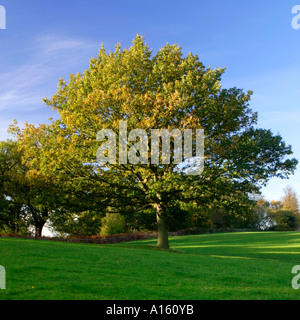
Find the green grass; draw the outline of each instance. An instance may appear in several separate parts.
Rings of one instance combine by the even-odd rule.
[[[300,290],[294,290],[290,285],[294,276],[291,272],[293,266],[300,264],[300,232],[259,232],[255,233],[230,233],[173,237],[169,239],[173,250],[166,252],[154,248],[156,240],[144,240],[120,244],[106,245],[82,244],[20,239],[0,238],[0,264],[6,268],[7,290],[0,290],[0,299],[43,299],[99,299],[103,300],[118,299],[166,300],[173,299],[197,300],[204,299],[272,299],[281,300],[286,299],[299,300]]]

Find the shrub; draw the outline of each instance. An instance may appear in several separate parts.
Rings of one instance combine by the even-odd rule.
[[[54,214],[50,216],[52,230],[61,236],[80,237],[88,237],[96,235],[99,235],[101,224],[101,219],[105,215],[101,212],[89,210],[82,212],[74,213],[63,210],[55,210]]]
[[[102,225],[100,234],[101,236],[117,234],[122,233],[124,230],[125,219],[124,218],[121,214],[117,213],[107,213],[105,217],[101,219],[101,221]]]
[[[272,221],[274,221],[275,225],[272,229],[279,231],[292,231],[296,229],[297,225],[297,220],[295,215],[292,211],[281,209],[277,210],[275,210],[270,212],[269,214]]]

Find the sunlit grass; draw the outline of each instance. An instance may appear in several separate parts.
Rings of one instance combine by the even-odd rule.
[[[173,249],[180,250],[186,253],[208,255],[254,257],[262,259],[288,260],[300,264],[300,232],[244,232],[240,233],[221,233],[196,235],[181,237],[172,237],[170,240],[170,244]],[[155,244],[155,239],[145,240],[138,242],[145,244]],[[136,243],[131,241],[130,245],[134,245]]]
[[[290,273],[293,266],[300,264],[300,233],[292,232],[268,232],[266,233],[237,233],[196,235],[170,238],[171,250],[166,252],[155,247],[156,240],[144,240],[120,244],[104,245],[82,244],[46,241],[0,238],[0,264],[6,268],[7,276],[7,290],[0,290],[0,299],[99,299],[103,300],[118,299],[166,300],[173,299],[199,300],[206,299],[300,299],[300,290],[291,289],[291,281],[294,275]]]

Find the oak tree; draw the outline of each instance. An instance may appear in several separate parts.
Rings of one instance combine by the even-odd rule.
[[[154,55],[142,37],[138,35],[129,49],[122,49],[120,44],[116,45],[114,52],[107,52],[102,45],[97,57],[90,60],[89,68],[82,73],[71,74],[68,81],[60,79],[57,92],[49,99],[44,100],[47,105],[59,113],[60,118],[48,127],[47,143],[39,156],[45,173],[56,172],[57,176],[64,176],[66,184],[75,192],[82,194],[83,198],[93,195],[95,205],[126,210],[141,210],[151,207],[155,208],[158,228],[158,247],[169,248],[167,217],[168,211],[177,206],[178,201],[185,202],[195,201],[200,205],[206,205],[213,202],[222,201],[226,204],[235,193],[257,192],[272,177],[285,178],[294,171],[298,160],[287,158],[292,154],[291,146],[285,144],[280,135],[273,135],[270,130],[257,128],[257,114],[250,109],[249,104],[252,93],[236,88],[221,88],[221,77],[225,70],[206,68],[199,60],[198,56],[191,53],[184,56],[180,46],[167,44]],[[183,136],[186,129],[194,130],[203,129],[205,134],[204,145],[205,156],[204,171],[199,175],[190,175],[183,169],[178,166],[175,139],[170,139],[170,163],[151,163],[151,135],[152,129],[180,130]],[[115,150],[105,150],[115,155],[115,163],[99,164],[96,160],[97,151],[106,141],[97,141],[97,133],[104,129],[116,135]],[[147,140],[141,134],[124,145],[118,135],[121,121],[126,121],[127,132],[137,129],[147,133]],[[30,141],[30,133],[26,130],[20,133],[26,146],[26,139]],[[136,159],[136,163],[129,163],[126,154],[130,153]],[[196,142],[192,143],[192,156],[196,156]],[[145,152],[145,142],[148,147]]]

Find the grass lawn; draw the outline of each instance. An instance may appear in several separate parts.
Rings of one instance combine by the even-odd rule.
[[[28,299],[32,300],[41,299],[83,299],[99,300],[122,299],[163,300],[180,299],[189,300],[216,299],[220,300],[229,299],[288,299],[299,300],[300,290],[294,290],[290,284],[294,276],[291,272],[293,266],[300,264],[300,232],[254,232],[252,233],[231,233],[170,237],[171,247],[179,252],[165,252],[152,248],[156,240],[144,240],[127,243],[107,245],[67,243],[51,241],[0,238],[0,264],[6,268],[6,290],[0,290],[0,299]]]

